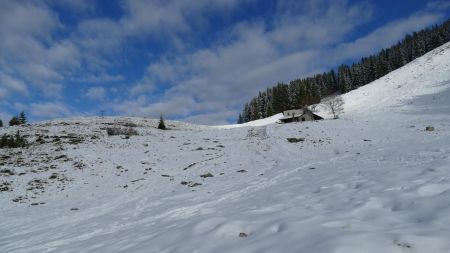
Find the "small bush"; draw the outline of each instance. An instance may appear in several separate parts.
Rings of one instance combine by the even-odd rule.
[[[134,129],[130,127],[128,128],[124,128],[114,127],[112,128],[108,128],[106,129],[108,136],[123,135],[129,136],[134,135],[138,135],[138,132]]]
[[[161,130],[166,130],[166,128],[162,114],[161,114],[159,123],[157,128]]]
[[[20,122],[18,117],[16,116],[14,116],[14,118],[13,116],[9,122],[9,126],[21,125],[20,124]]]
[[[17,132],[14,136],[5,134],[1,137],[0,142],[0,148],[16,148],[29,146],[27,141],[24,137],[20,135],[19,131],[17,131]]]
[[[305,141],[305,138],[287,138],[287,141],[291,143],[294,143],[301,142]]]
[[[214,176],[210,173],[208,173],[200,175],[201,178],[213,177]]]

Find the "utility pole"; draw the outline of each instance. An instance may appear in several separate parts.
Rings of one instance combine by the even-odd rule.
[[[101,114],[101,118],[104,118],[104,112],[106,111],[102,110],[100,112]]]

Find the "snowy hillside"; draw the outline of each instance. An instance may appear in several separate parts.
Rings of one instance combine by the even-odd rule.
[[[254,127],[265,126],[270,124],[279,123],[279,120],[284,116],[282,115],[284,114],[280,113],[266,118],[239,124],[234,124],[218,126],[214,126],[214,127],[224,129],[228,129],[240,127]]]
[[[240,127],[209,127],[169,122],[170,131],[156,130],[157,120],[133,118],[86,118],[50,121],[21,127],[2,128],[0,134],[21,131],[33,143],[28,149],[0,149],[0,220],[0,252],[216,252],[331,252],[340,253],[363,252],[414,252],[435,253],[450,252],[450,96],[450,42],[400,69],[366,86],[344,95],[345,109],[341,119],[289,124],[273,124],[279,116]],[[138,135],[107,136],[107,128],[133,129]],[[425,131],[426,126],[432,126],[435,131]]]

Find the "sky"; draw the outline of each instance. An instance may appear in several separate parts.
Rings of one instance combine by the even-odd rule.
[[[5,124],[14,115],[24,110],[30,121],[82,116],[115,115],[138,116],[157,118],[162,114],[165,118],[209,125],[234,123],[244,104],[261,91],[280,82],[286,82],[332,69],[343,63],[350,63],[395,43],[407,34],[450,19],[450,0],[368,0],[364,1],[338,0],[121,0],[114,1],[76,0],[0,0],[0,117]]]

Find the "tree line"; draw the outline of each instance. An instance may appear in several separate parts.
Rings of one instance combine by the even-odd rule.
[[[19,115],[15,116],[12,117],[9,122],[9,126],[20,125],[26,124],[27,122],[26,116],[24,112],[22,111]],[[3,122],[0,118],[0,127],[3,127]]]
[[[394,70],[401,67],[432,50],[450,41],[450,19],[440,25],[436,25],[411,34],[407,34],[403,39],[391,47],[386,49],[382,49],[379,53],[362,58],[359,62],[348,65],[342,64],[337,69],[310,77],[294,80],[287,84],[281,82],[272,87],[260,92],[248,103],[246,103],[243,110],[239,115],[237,122],[242,123],[267,117],[284,111],[318,103],[325,97],[337,93],[345,93],[374,81]]]

